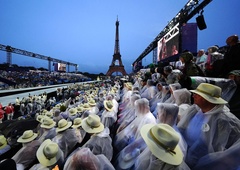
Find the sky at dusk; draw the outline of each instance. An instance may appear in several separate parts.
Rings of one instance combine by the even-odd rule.
[[[131,65],[154,39],[164,28],[167,24],[184,6],[189,0],[67,0],[38,0],[40,1],[26,0],[22,1],[16,0],[0,0],[0,14],[1,18],[0,33],[0,44],[5,45],[43,55],[77,64],[79,65],[78,70],[82,72],[97,73],[106,73],[111,63],[114,54],[115,36],[116,27],[115,24],[117,17],[120,22],[119,28],[120,50],[121,58],[126,71],[130,73],[132,69]],[[207,25],[207,29],[198,32],[198,49],[206,49],[213,45],[223,46],[227,37],[234,34],[240,35],[240,24],[239,20],[240,12],[240,0],[214,0],[204,8],[204,17]],[[12,54],[12,63],[22,66],[31,66],[48,68],[48,61],[37,59],[16,54]],[[152,52],[143,59],[143,66],[152,63]],[[0,51],[0,63],[6,62],[6,51]],[[195,15],[188,23],[196,22]],[[74,67],[71,67],[70,71],[74,71]]]

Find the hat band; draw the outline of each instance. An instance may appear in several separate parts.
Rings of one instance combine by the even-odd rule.
[[[100,125],[95,125],[95,126],[88,123],[88,121],[86,121],[87,125],[92,129],[97,128],[101,125],[99,124]]]
[[[33,137],[34,133],[33,135],[33,132],[31,136],[23,136],[22,139],[28,139],[32,137]]]
[[[164,148],[166,152],[170,153],[172,155],[177,153],[171,148],[170,148],[162,143],[158,140],[157,141],[157,137],[156,139],[152,132],[152,128],[150,131],[150,134],[154,141],[163,148]]]
[[[217,96],[216,94],[216,96],[212,94],[202,90],[198,89],[195,89],[198,91],[207,95],[212,96],[210,97],[215,97],[219,98],[221,96]]]

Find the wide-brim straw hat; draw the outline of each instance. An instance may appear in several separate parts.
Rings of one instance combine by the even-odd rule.
[[[98,133],[103,131],[104,130],[104,126],[101,122],[100,117],[97,115],[92,115],[94,114],[90,115],[87,117],[83,119],[82,124],[82,128],[88,133]]]
[[[113,102],[110,100],[105,100],[104,102],[104,106],[107,111],[112,112],[113,110]]]
[[[70,108],[68,111],[71,116],[75,116],[77,113],[77,109],[75,108]]]
[[[126,154],[125,149],[121,151],[120,156],[119,167],[123,169],[128,169],[132,167],[135,162],[137,157],[139,156],[141,152],[140,153],[140,149],[136,148],[133,150],[129,152],[131,153],[127,153]]]
[[[23,134],[23,135],[18,138],[17,142],[22,143],[27,143],[32,141],[38,136],[37,133],[33,133],[33,131],[31,130],[26,130]]]
[[[84,111],[83,107],[79,106],[75,109],[77,109],[77,112],[83,112]]]
[[[96,106],[96,103],[94,99],[90,98],[88,102],[89,105],[92,106]]]
[[[222,89],[220,87],[207,83],[202,83],[195,89],[197,90],[190,90],[190,91],[199,95],[209,102],[215,104],[224,104],[228,103],[228,102],[221,98],[222,93]]]
[[[53,128],[56,124],[55,120],[54,122],[53,119],[46,117],[44,119],[43,117],[40,127],[44,128],[49,129]]]
[[[80,118],[75,118],[73,122],[72,128],[77,128],[81,126],[82,124],[82,119]]]
[[[58,127],[56,128],[56,132],[61,132],[69,128],[72,124],[73,123],[69,121],[69,122],[65,119],[61,119],[58,123]]]
[[[84,111],[89,110],[91,109],[90,105],[88,103],[84,103],[83,106]]]
[[[141,134],[148,147],[154,156],[161,160],[162,161],[168,164],[175,165],[179,165],[182,163],[183,159],[183,154],[178,144],[179,140],[179,135],[172,127],[167,124],[159,123],[161,124],[148,124],[144,125],[141,129]]]
[[[2,135],[0,135],[0,149],[1,149],[7,146],[7,139]]]
[[[50,166],[55,164],[61,157],[61,151],[57,143],[53,142],[49,139],[47,139],[42,143],[38,149],[36,154],[37,158],[41,165],[46,166]]]

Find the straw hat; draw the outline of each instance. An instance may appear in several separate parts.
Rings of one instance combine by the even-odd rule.
[[[132,83],[128,82],[127,84],[126,82],[126,87],[130,90],[132,90]]]
[[[109,111],[110,112],[114,111],[113,110],[113,102],[110,100],[106,100],[105,99],[104,104],[105,109]]]
[[[77,113],[77,109],[75,108],[71,108],[69,109],[69,113],[71,116],[75,116]]]
[[[87,118],[83,119],[82,124],[82,128],[88,133],[98,133],[103,131],[104,130],[104,126],[101,122],[100,117],[97,115],[89,115]]]
[[[222,93],[222,89],[220,87],[207,83],[202,83],[195,89],[197,90],[190,90],[190,91],[199,95],[209,102],[215,104],[224,104],[228,103],[228,102],[221,98]]]
[[[90,98],[88,102],[89,105],[91,106],[95,106],[96,104],[95,100],[91,98]]]
[[[83,107],[79,106],[75,109],[77,109],[77,112],[83,112],[84,111]]]
[[[57,143],[53,142],[49,139],[47,139],[42,143],[38,149],[36,154],[37,158],[41,165],[48,166],[54,165],[61,157],[61,151]]]
[[[183,154],[179,146],[178,145],[179,140],[179,136],[177,132],[170,126],[167,124],[161,124],[163,123],[155,125],[156,124],[148,124],[144,125],[141,129],[141,134],[148,147],[154,156],[166,163],[173,165],[179,165],[182,163],[183,159]]]
[[[42,118],[42,122],[40,126],[40,127],[44,128],[49,129],[53,128],[56,124],[55,120],[54,122],[53,119],[51,119],[47,117],[46,116],[43,120]]]
[[[23,135],[18,138],[17,142],[22,143],[27,143],[32,141],[38,136],[37,133],[33,133],[33,131],[31,130],[26,130],[23,134]]]
[[[41,113],[43,115],[45,115],[48,111],[45,109],[43,109]]]
[[[53,113],[51,112],[46,112],[45,115],[46,116],[50,118],[54,117],[53,116]]]
[[[89,110],[91,109],[90,105],[88,103],[84,103],[83,106],[84,111]]]
[[[77,128],[81,126],[82,120],[81,118],[75,118],[73,122],[72,128]]]
[[[44,116],[42,115],[38,115],[36,118],[37,121],[41,123]]]
[[[121,158],[119,162],[119,167],[122,169],[127,169],[131,168],[131,167],[135,162],[136,159],[140,154],[141,153],[139,148],[135,148],[135,149],[130,151],[130,153],[128,153],[124,152],[128,150],[126,149],[125,149],[121,152],[120,156]]]
[[[5,148],[3,147],[7,146],[7,141],[5,137],[3,136],[5,135],[0,135],[0,149]]]
[[[56,129],[57,132],[60,132],[65,130],[69,128],[72,124],[72,122],[69,122],[65,119],[61,119],[58,123],[58,127]]]

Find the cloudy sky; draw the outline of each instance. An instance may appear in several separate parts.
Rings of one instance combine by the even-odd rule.
[[[0,44],[6,45],[58,59],[78,64],[78,70],[83,72],[96,73],[106,73],[113,58],[115,39],[115,24],[117,17],[120,22],[119,30],[120,46],[120,51],[127,74],[131,72],[131,65],[135,60],[162,30],[167,24],[184,6],[189,1],[185,0],[66,0],[43,0],[39,1],[27,0],[23,1],[13,0],[0,0],[0,14],[1,18],[0,33]],[[240,35],[240,23],[238,18],[240,14],[239,8],[240,4],[239,0],[214,0],[204,8],[204,17],[207,25],[207,29],[198,32],[198,49],[206,49],[210,46],[215,45],[223,46],[227,37],[233,34]],[[32,58],[20,55],[13,54],[12,63],[24,66],[47,67],[47,61]],[[143,59],[143,66],[152,62],[152,52]],[[6,62],[6,52],[0,50],[0,63]],[[195,22],[196,15],[188,22]]]

